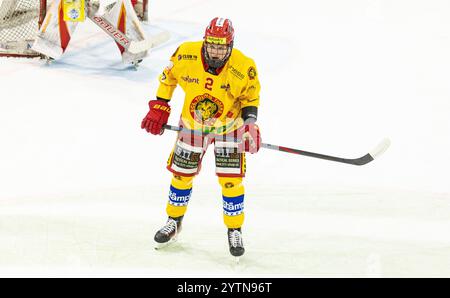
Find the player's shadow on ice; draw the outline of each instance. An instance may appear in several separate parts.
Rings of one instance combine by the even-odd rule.
[[[226,272],[240,273],[265,272],[269,272],[273,269],[273,265],[265,264],[263,260],[259,254],[253,254],[250,252],[241,257],[238,264],[236,264],[235,259],[229,253],[227,247],[221,250],[211,250],[211,247],[203,248],[200,246],[193,246],[183,241],[179,240],[163,248],[164,249],[154,250],[156,255],[161,254],[165,256],[176,255],[177,258],[181,257],[185,260],[192,260],[192,265],[198,267],[197,269],[201,269],[201,263],[214,264],[214,268],[220,268]],[[186,261],[183,265],[186,266]]]
[[[161,60],[143,61],[137,69],[137,71],[132,65],[122,64],[120,55],[111,59],[109,58],[102,57],[94,52],[92,55],[83,55],[81,60],[77,53],[72,54],[68,53],[60,59],[52,62],[48,65],[43,63],[41,66],[49,69],[47,70],[65,70],[72,73],[86,76],[86,80],[90,77],[111,77],[118,78],[139,83],[145,83],[157,79],[166,62]],[[147,59],[151,59],[149,56]]]

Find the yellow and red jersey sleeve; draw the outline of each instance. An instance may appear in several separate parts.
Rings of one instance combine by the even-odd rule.
[[[179,50],[179,47],[171,57],[169,63],[164,69],[162,73],[159,77],[159,81],[160,83],[159,87],[157,91],[157,97],[162,98],[169,100],[172,98],[173,93],[177,86],[178,82],[178,81],[173,72],[174,67],[177,67],[176,63],[177,59],[175,59],[176,55]]]
[[[246,75],[247,81],[242,90],[242,94],[238,98],[241,104],[241,108],[252,106],[258,107],[260,98],[260,89],[261,89],[256,66],[253,60],[247,57],[247,67]]]

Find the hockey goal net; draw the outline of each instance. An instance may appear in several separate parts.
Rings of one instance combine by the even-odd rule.
[[[37,57],[41,55],[31,50],[32,45],[46,14],[47,6],[51,4],[51,0],[0,0],[0,56],[25,57]],[[148,7],[148,0],[132,0],[137,15],[141,21],[148,21],[147,11]]]
[[[36,53],[30,50],[31,47],[39,27],[45,16],[47,0],[0,0],[0,56],[30,56],[28,57],[38,56]]]

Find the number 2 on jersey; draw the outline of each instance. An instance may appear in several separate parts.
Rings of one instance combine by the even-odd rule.
[[[205,89],[210,90],[208,91],[212,91],[212,86],[214,82],[212,78],[206,78]]]

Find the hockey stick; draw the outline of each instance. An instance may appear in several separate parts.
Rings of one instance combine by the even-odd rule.
[[[321,159],[332,161],[359,166],[364,165],[372,161],[378,157],[386,151],[390,145],[390,139],[385,138],[371,151],[363,156],[358,158],[351,159],[338,157],[316,153],[292,148],[264,143],[261,143],[261,147],[274,150],[300,155]],[[164,128],[169,130],[176,131],[181,131],[198,135],[202,135],[202,133],[197,131],[188,130],[177,126],[168,125],[164,125]]]

